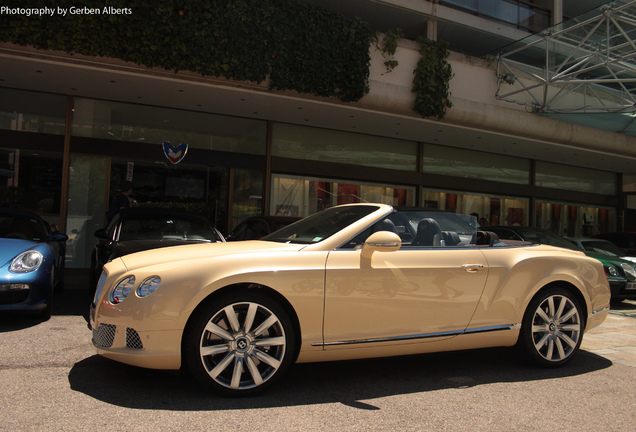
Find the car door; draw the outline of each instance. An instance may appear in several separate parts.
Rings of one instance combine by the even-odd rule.
[[[370,258],[365,258],[359,249],[346,249],[331,251],[326,262],[326,287],[324,332],[325,346],[329,349],[340,349],[374,341],[393,343],[397,340],[418,340],[427,341],[455,336],[463,331],[469,323],[483,292],[488,272],[487,262],[478,247],[471,246],[452,247],[404,247],[394,252],[374,252]]]

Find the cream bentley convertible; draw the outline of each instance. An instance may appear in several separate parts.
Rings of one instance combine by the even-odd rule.
[[[255,241],[178,246],[126,255],[105,264],[91,309],[92,342],[101,356],[140,367],[171,370],[187,367],[200,382],[220,392],[235,395],[253,394],[272,385],[295,362],[314,362],[517,345],[542,366],[559,366],[569,361],[579,349],[584,332],[602,323],[609,310],[610,292],[601,262],[579,252],[542,245],[504,244],[493,234],[476,230],[469,220],[459,215],[421,209],[398,209],[382,204],[355,204],[329,208]]]

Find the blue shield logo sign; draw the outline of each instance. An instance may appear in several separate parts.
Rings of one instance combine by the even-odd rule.
[[[166,157],[172,164],[177,164],[183,160],[188,150],[188,145],[183,143],[176,147],[169,142],[163,142],[163,150]]]

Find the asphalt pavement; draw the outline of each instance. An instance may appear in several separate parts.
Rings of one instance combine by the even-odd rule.
[[[252,398],[221,398],[202,389],[186,375],[175,372],[146,370],[120,364],[96,355],[90,341],[91,331],[87,328],[88,292],[82,279],[69,278],[64,294],[56,298],[53,317],[45,323],[27,319],[0,319],[0,431],[227,431],[481,431],[485,432],[536,431],[636,431],[636,302],[627,301],[615,304],[606,322],[585,335],[581,351],[567,366],[554,369],[542,369],[527,364],[511,349],[504,348],[353,361],[294,365],[277,386],[266,393]]]

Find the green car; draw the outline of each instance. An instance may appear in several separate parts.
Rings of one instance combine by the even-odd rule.
[[[579,247],[589,256],[598,259],[603,263],[610,285],[613,300],[632,299],[636,299],[636,271],[635,264],[632,257],[628,257],[622,250],[612,243],[605,240],[593,238],[569,238],[567,239]]]
[[[537,244],[544,244],[582,251],[587,255],[602,262],[610,285],[612,301],[617,301],[628,299],[636,299],[636,272],[635,263],[622,257],[622,251],[608,241],[609,245],[599,244],[602,240],[582,238],[566,238],[559,235],[550,230],[523,226],[485,226],[479,230],[494,232],[501,240],[514,240],[525,241]],[[586,245],[584,242],[594,240],[594,246]]]

